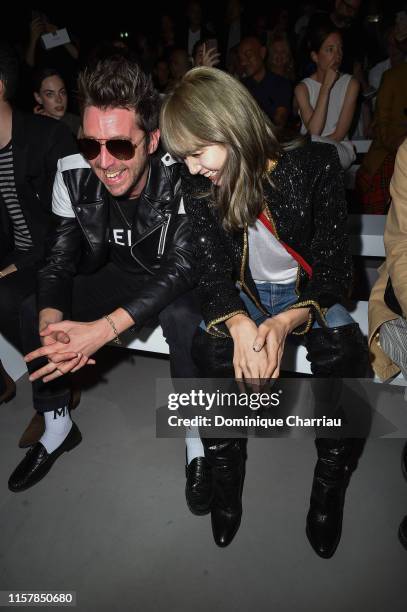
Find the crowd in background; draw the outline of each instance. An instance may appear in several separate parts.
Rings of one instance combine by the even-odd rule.
[[[17,29],[20,34],[11,41],[20,56],[22,77],[15,103],[17,107],[64,121],[76,136],[80,127],[76,97],[76,76],[82,67],[110,55],[120,53],[137,60],[145,72],[151,74],[157,89],[164,96],[173,89],[186,71],[197,65],[216,66],[243,81],[264,111],[278,127],[309,134],[315,140],[334,141],[345,171],[355,162],[356,152],[350,140],[371,140],[372,144],[357,174],[355,187],[350,198],[350,209],[356,212],[383,214],[387,212],[389,200],[388,186],[393,170],[396,151],[407,132],[407,71],[405,60],[407,49],[407,16],[403,2],[389,4],[379,0],[315,0],[298,4],[273,3],[268,10],[256,4],[237,0],[214,4],[185,0],[164,9],[158,6],[154,19],[143,20],[140,11],[137,20],[129,21],[126,30],[99,39],[95,35],[83,41],[68,21],[55,23],[55,18],[62,20],[61,14],[53,16],[46,10],[31,10],[27,24],[22,20]],[[43,36],[52,35],[60,28],[67,28],[69,42],[46,49]]]

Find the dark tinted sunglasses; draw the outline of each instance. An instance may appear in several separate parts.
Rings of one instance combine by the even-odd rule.
[[[99,140],[88,138],[78,138],[78,144],[79,150],[85,159],[92,160],[96,158],[100,153],[102,144],[104,145],[110,154],[117,159],[122,160],[129,160],[133,158],[136,149],[144,139],[144,135],[142,139],[138,144],[133,144],[130,140],[122,139]]]

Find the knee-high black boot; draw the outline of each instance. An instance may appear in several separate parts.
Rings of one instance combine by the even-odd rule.
[[[231,542],[239,529],[242,513],[242,501],[241,503],[244,474],[245,450],[245,440],[235,439],[203,439],[206,457],[212,468],[214,484],[214,496],[211,513],[213,537],[218,546],[225,547]]]
[[[307,517],[306,534],[313,548],[318,555],[324,558],[332,557],[339,543],[341,536],[345,494],[355,460],[355,450],[360,451],[363,446],[360,440],[348,438],[340,439],[316,438],[318,458],[314,473],[309,510]],[[306,345],[313,375],[321,378],[340,377],[362,377],[366,375],[369,362],[367,344],[358,325],[355,323],[334,328],[321,328],[313,329],[307,334]]]

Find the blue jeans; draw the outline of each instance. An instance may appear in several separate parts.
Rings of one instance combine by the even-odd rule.
[[[256,283],[262,306],[266,309],[270,316],[274,316],[285,310],[297,301],[297,296],[295,292],[295,283],[283,284],[267,283]],[[335,304],[329,308],[325,316],[328,327],[337,327],[354,323],[353,319],[346,309],[340,304]],[[261,312],[251,299],[250,299],[243,291],[239,294],[252,320],[259,326],[268,317]],[[312,326],[317,329],[320,325],[316,321]]]

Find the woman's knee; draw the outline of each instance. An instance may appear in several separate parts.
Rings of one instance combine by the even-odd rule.
[[[330,307],[327,311],[325,317],[326,323],[329,328],[333,328],[353,324],[355,323],[355,321],[345,307],[338,303],[337,303]],[[313,327],[316,328],[321,327],[316,321]]]

